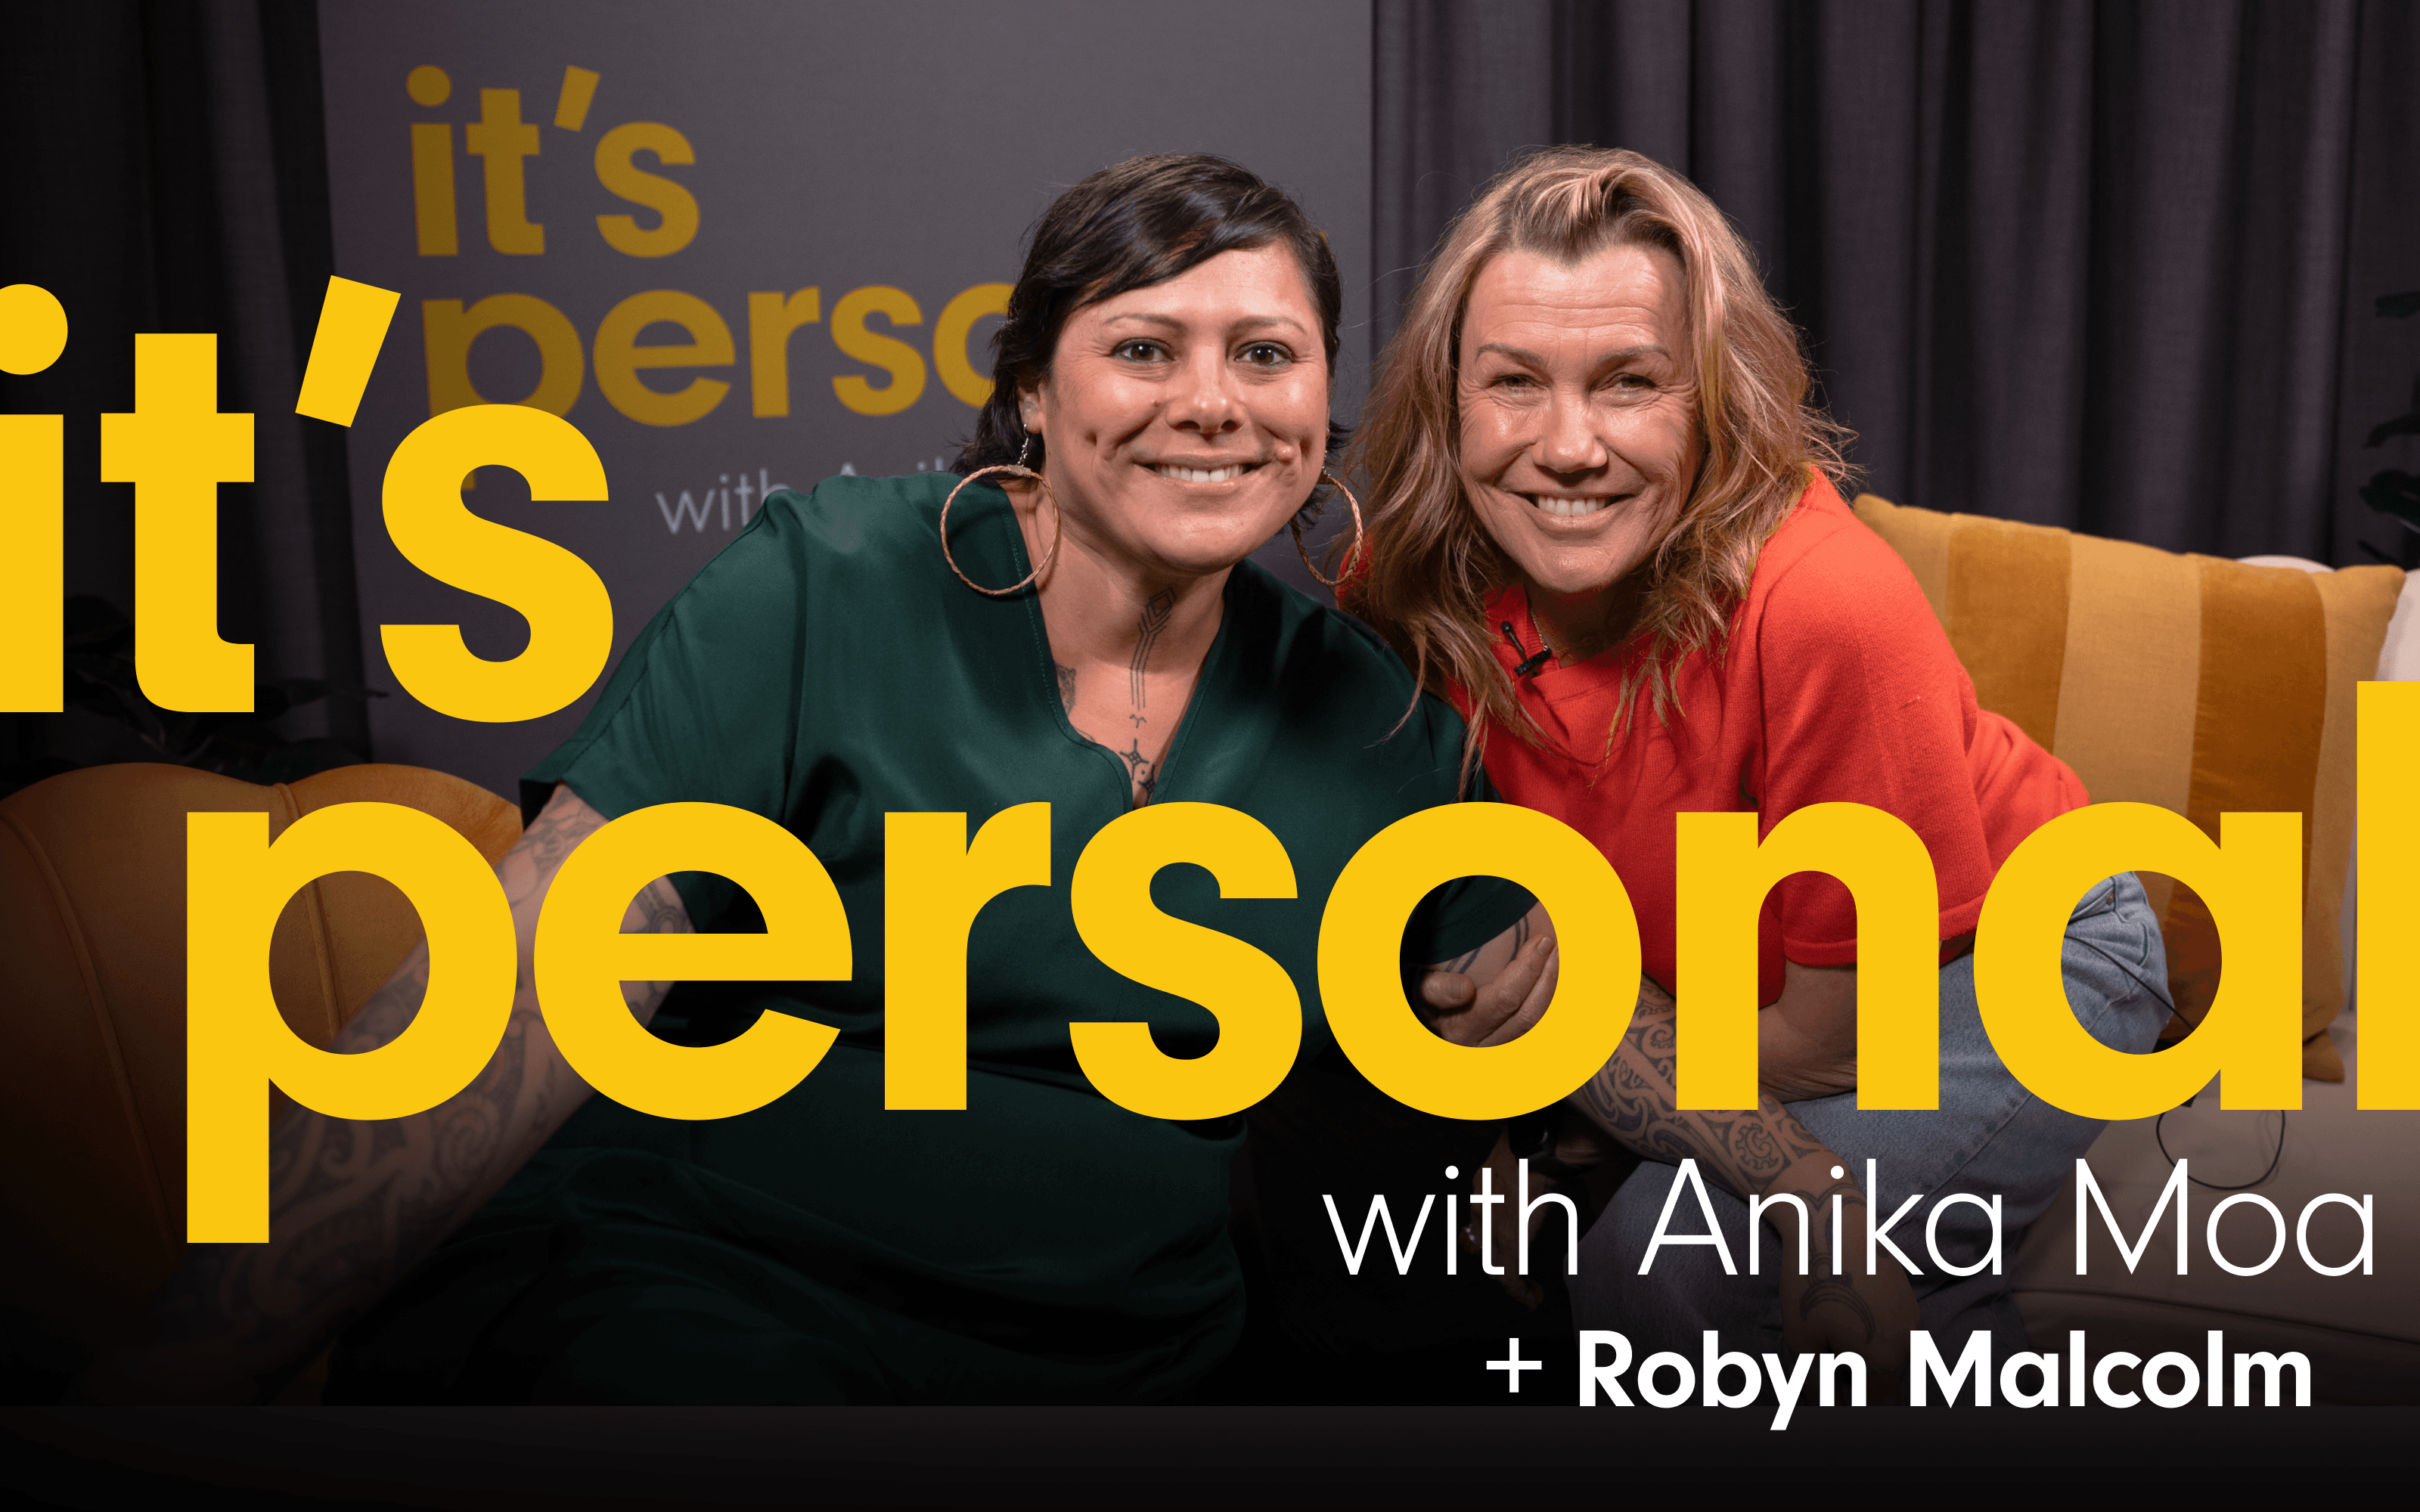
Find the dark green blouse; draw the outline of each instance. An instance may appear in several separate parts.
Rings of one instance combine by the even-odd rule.
[[[703,1123],[659,1119],[594,1098],[496,1200],[346,1341],[334,1387],[339,1399],[756,1401],[1150,1400],[1178,1394],[1230,1349],[1240,1323],[1240,1280],[1226,1231],[1228,1174],[1242,1123],[1180,1124],[1131,1114],[1097,1095],[1076,1069],[1070,1020],[1144,1020],[1170,1055],[1207,1051],[1217,1028],[1206,1010],[1112,974],[1079,943],[1064,885],[1085,842],[1130,806],[1126,765],[1067,723],[1037,601],[970,593],[943,563],[935,521],[954,475],[829,479],[807,497],[779,492],[637,640],[578,734],[527,778],[530,802],[563,781],[609,818],[667,801],[714,801],[777,818],[826,866],[849,914],[857,974],[850,982],[684,983],[666,1000],[656,1032],[693,1043],[729,1039],[767,1008],[835,1026],[842,1039],[797,1089],[755,1113]],[[1361,842],[1403,815],[1455,799],[1463,726],[1368,630],[1245,563],[1231,575],[1221,621],[1154,796],[1236,807],[1275,831],[1295,867],[1297,899],[1221,901],[1206,871],[1171,866],[1154,884],[1158,907],[1254,944],[1289,971],[1305,1007],[1304,1057],[1327,1048],[1315,969],[1318,922],[1333,880]],[[963,1112],[882,1109],[883,816],[892,810],[965,811],[970,834],[997,810],[1040,798],[1051,803],[1053,886],[1004,892],[982,912],[969,940],[970,1095]],[[1479,877],[1438,890],[1406,930],[1407,960],[1445,960],[1511,927],[1529,900],[1511,884]],[[1029,569],[1005,496],[978,484],[951,511],[951,548],[975,581],[1005,586]],[[724,878],[690,872],[675,879],[701,931],[761,929],[751,900]]]

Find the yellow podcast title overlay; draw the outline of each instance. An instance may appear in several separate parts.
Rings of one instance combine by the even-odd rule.
[[[314,811],[271,842],[264,814],[189,814],[189,1239],[256,1243],[268,1238],[267,1088],[335,1118],[396,1119],[440,1104],[476,1076],[503,1036],[516,985],[516,931],[502,884],[467,840],[435,819],[392,804],[354,803]],[[2001,868],[1978,927],[1976,978],[1986,1029],[2014,1074],[2044,1101],[2087,1118],[2133,1118],[2172,1104],[2216,1075],[2225,1108],[2299,1108],[2300,928],[2297,815],[2227,814],[2217,843],[2167,810],[2107,803],[2045,824]],[[1317,953],[1320,997],[1340,1046],[1373,1085],[1406,1104],[1456,1119],[1497,1119],[1559,1102],[1600,1070],[1627,1028],[1638,990],[1639,941],[1626,889],[1603,853],[1557,819],[1511,805],[1463,802],[1404,817],[1362,846],[1326,899]],[[680,1048],[649,1036],[624,1005],[624,980],[850,979],[848,918],[828,873],[804,844],[772,820],[719,805],[672,804],[634,811],[595,831],[561,866],[535,930],[534,978],[547,1027],[573,1068],[606,1096],[665,1118],[722,1119],[765,1105],[809,1075],[836,1036],[829,1026],[771,1013],[728,1045]],[[1216,805],[1171,802],[1108,824],[1074,860],[1069,903],[1085,948],[1124,977],[1202,1004],[1218,1019],[1218,1043],[1198,1058],[1166,1057],[1141,1023],[1072,1023],[1078,1062],[1104,1097],[1148,1117],[1198,1120],[1238,1113],[1274,1090],[1295,1061],[1304,1022],[1298,985],[1251,945],[1159,911],[1149,889],[1164,866],[1202,866],[1228,898],[1295,897],[1294,870],[1279,839],[1248,814]],[[1825,871],[1855,887],[1862,910],[1860,1044],[1877,1091],[1901,1109],[1937,1106],[1936,934],[1932,872],[1922,847],[1889,841],[1900,821],[1858,805],[1828,805],[1794,833],[1778,825],[1759,853],[1741,815],[1681,815],[1680,1022],[1683,1107],[1749,1107],[1756,1098],[1755,975],[1721,964],[1753,956],[1762,891],[1794,871]],[[907,887],[933,907],[889,909],[885,954],[887,1107],[965,1106],[968,929],[984,903],[1009,887],[1055,886],[1047,803],[995,814],[969,841],[965,813],[890,813],[891,890]],[[2108,1051],[2076,1026],[2057,964],[2069,914],[2093,881],[2141,866],[2173,874],[2208,900],[2224,940],[2226,983],[2195,1032],[2164,1054]],[[287,1029],[270,992],[269,938],[287,900],[316,876],[364,872],[393,882],[427,921],[430,989],[410,1028],[382,1049],[345,1056],[313,1049]],[[1527,887],[1565,927],[1555,999],[1529,1032],[1496,1047],[1461,1047],[1433,1033],[1404,994],[1400,957],[1405,920],[1430,888],[1462,874],[1497,874]],[[726,875],[760,902],[764,933],[623,935],[624,909],[652,878],[690,870]],[[2364,1107],[2414,1106],[2407,999],[2365,960]],[[2420,687],[2364,687],[2363,752],[2420,724]],[[2364,901],[2391,887],[2386,847],[2364,844]],[[1806,837],[1876,843],[1825,851]]]
[[[416,810],[363,803],[313,812],[271,842],[262,814],[190,814],[188,867],[190,1238],[265,1241],[268,1087],[333,1117],[390,1119],[437,1106],[479,1073],[505,1031],[519,966],[512,918],[497,876],[460,835]],[[1987,897],[1974,946],[1977,995],[1994,1047],[2032,1093],[2086,1118],[2130,1119],[2169,1106],[2217,1075],[2225,1108],[2299,1107],[2300,815],[2226,813],[2216,840],[2165,809],[2108,803],[2050,821],[2009,856]],[[1372,1083],[1406,1104],[1457,1119],[1498,1119],[1558,1102],[1601,1068],[1631,1021],[1640,953],[1629,896],[1606,857],[1557,820],[1506,805],[1460,803],[1407,817],[1369,841],[1326,898],[1318,948],[1319,997],[1341,1046]],[[845,913],[820,862],[778,824],[711,805],[673,805],[627,815],[597,831],[564,866],[541,911],[532,967],[550,1032],[578,1071],[610,1097],[671,1118],[726,1118],[777,1098],[813,1071],[834,1034],[800,1019],[766,1020],[729,1046],[675,1048],[638,1028],[616,990],[631,979],[847,980],[852,970]],[[1937,888],[1929,855],[1904,823],[1872,808],[1825,803],[1785,816],[1762,836],[1752,813],[1678,815],[1679,1104],[1687,1109],[1755,1105],[1756,915],[1776,882],[1804,871],[1837,876],[1858,905],[1860,1105],[1919,1110],[1937,1106]],[[580,430],[541,407],[469,404],[436,414],[399,443],[384,475],[383,517],[397,548],[430,576],[513,607],[532,626],[527,649],[504,662],[471,656],[455,625],[382,625],[391,668],[412,698],[458,718],[509,723],[551,715],[584,694],[611,656],[613,605],[593,567],[555,543],[487,521],[461,506],[460,481],[479,466],[513,468],[539,499],[604,500],[604,467]],[[1105,1097],[1147,1116],[1199,1120],[1241,1111],[1279,1085],[1300,1049],[1300,987],[1253,947],[1156,909],[1149,885],[1165,865],[1201,865],[1235,899],[1296,896],[1284,846],[1255,819],[1217,806],[1169,803],[1112,822],[1074,859],[1069,903],[1084,948],[1122,976],[1202,1004],[1220,1025],[1215,1049],[1190,1060],[1163,1056],[1140,1023],[1071,1024],[1078,1062]],[[137,674],[147,696],[165,709],[251,710],[254,649],[216,636],[216,485],[253,476],[253,416],[217,411],[213,334],[139,335],[133,412],[101,417],[101,477],[135,484]],[[965,814],[888,814],[889,887],[912,889],[922,907],[890,910],[885,948],[887,1106],[942,1110],[965,1105],[967,931],[985,903],[1009,887],[1055,886],[1045,803],[994,814],[970,840]],[[2420,1108],[2420,808],[2397,757],[2420,746],[2420,684],[2364,683],[2359,691],[2358,946],[2364,1044],[2357,1100],[2364,1109]],[[2211,904],[2227,964],[2217,1000],[2186,1041],[2160,1055],[2124,1056],[2085,1035],[2066,1001],[2058,959],[2069,912],[2093,881],[2134,868],[2172,874]],[[286,901],[316,876],[368,872],[403,890],[427,927],[430,988],[410,1028],[378,1051],[332,1055],[293,1037],[270,996],[268,940]],[[1523,884],[1562,922],[1560,980],[1552,1007],[1526,1035],[1492,1047],[1459,1047],[1432,1033],[1404,995],[1398,960],[1406,916],[1429,887],[1480,871]],[[62,417],[0,415],[0,524],[23,548],[0,559],[0,712],[61,709]],[[336,424],[350,423],[397,302],[394,293],[334,278],[296,410]],[[766,934],[623,938],[621,910],[652,878],[688,870],[729,875],[765,905]],[[0,287],[0,371],[41,372],[65,349],[67,316],[45,289]]]

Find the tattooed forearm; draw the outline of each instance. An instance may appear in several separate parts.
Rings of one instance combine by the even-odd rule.
[[[1535,905],[1510,928],[1488,942],[1447,961],[1431,964],[1422,968],[1424,978],[1458,976],[1472,978],[1471,987],[1477,987],[1481,980],[1493,981],[1530,941],[1547,933],[1552,925],[1542,905]]]
[[[1651,980],[1643,980],[1636,1013],[1616,1055],[1572,1100],[1610,1135],[1637,1153],[1668,1163],[1694,1157],[1710,1177],[1743,1196],[1765,1195],[1792,1168],[1831,1153],[1767,1092],[1754,1112],[1682,1111],[1676,1105],[1674,1009],[1671,997]]]
[[[1432,965],[1427,968],[1430,972],[1469,973],[1487,947],[1481,946],[1463,953],[1449,961]]]
[[[1670,996],[1644,980],[1636,1013],[1615,1057],[1571,1099],[1605,1132],[1632,1150],[1669,1165],[1693,1157],[1709,1177],[1742,1197],[1796,1197],[1755,1205],[1778,1234],[1791,1262],[1777,1267],[1785,1338],[1794,1349],[1848,1349],[1866,1355],[1878,1370],[1896,1370],[1904,1364],[1907,1334],[1919,1316],[1908,1279],[1893,1266],[1869,1272],[1839,1251],[1866,1227],[1866,1196],[1848,1173],[1847,1164],[1818,1140],[1766,1090],[1754,1112],[1683,1111],[1676,1106],[1674,1007]],[[1803,1247],[1807,1262],[1803,1271],[1795,1262]]]
[[[307,1362],[349,1321],[495,1194],[590,1092],[546,1033],[528,964],[536,915],[556,868],[603,818],[565,789],[498,867],[519,927],[520,962],[515,998],[500,1046],[472,1085],[435,1109],[390,1121],[349,1121],[294,1107],[273,1126],[270,1148],[271,1240],[266,1243],[195,1246],[155,1299],[144,1349],[116,1358],[118,1393],[154,1396],[263,1394]],[[423,946],[338,1034],[334,1049],[357,1052],[383,1045],[411,1023],[427,987],[428,959]],[[624,917],[625,933],[687,933],[690,921],[669,879],[658,879],[635,898]],[[643,1020],[652,1015],[669,983],[627,983],[624,995]],[[97,1392],[112,1391],[110,1362],[103,1362]]]
[[[626,913],[622,932],[626,933],[684,933],[692,932],[686,906],[668,877],[655,880],[633,900]],[[648,982],[625,984],[635,990],[644,989],[645,1016],[649,1016],[669,989],[670,983]]]

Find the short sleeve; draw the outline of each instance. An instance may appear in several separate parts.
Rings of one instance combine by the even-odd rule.
[[[710,802],[783,819],[799,720],[801,660],[810,654],[803,602],[799,528],[790,511],[767,507],[655,617],[623,656],[606,688],[575,735],[522,778],[525,810],[560,781],[610,820],[649,806],[676,801]],[[738,891],[724,879],[686,872],[674,878],[700,929],[711,929]]]
[[[1536,902],[1531,892],[1504,878],[1481,875],[1456,878],[1434,889],[1415,910],[1405,931],[1404,955],[1406,965],[1419,967],[1449,961],[1488,943],[1525,917]],[[1503,801],[1483,770],[1474,764],[1471,782],[1463,795],[1465,801],[1495,802]],[[1459,736],[1460,719],[1444,720]]]
[[[1944,937],[1971,929],[1993,870],[1968,756],[1979,718],[1973,687],[1912,576],[1885,545],[1854,523],[1845,522],[1818,538],[1775,577],[1755,628],[1763,719],[1761,810],[1766,829],[1800,808],[1822,802],[1854,802],[1884,810],[1906,824],[1922,839],[1934,862]],[[1855,909],[1844,886],[1827,876],[1801,872],[1778,887],[1782,955],[1806,964],[1847,964],[1856,960]]]

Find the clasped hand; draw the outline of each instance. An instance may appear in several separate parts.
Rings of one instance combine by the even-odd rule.
[[[1783,1103],[1853,1091],[1857,1084],[1854,1035],[1854,974],[1853,968],[1805,967],[1790,962],[1782,996],[1759,1014],[1759,1067],[1761,1083]],[[1559,973],[1559,950],[1551,933],[1530,938],[1494,979],[1483,983],[1462,972],[1433,968],[1422,977],[1421,996],[1435,1031],[1454,1043],[1474,1046],[1494,1045],[1515,1039],[1539,1020],[1553,998]]]
[[[1421,995],[1436,1033],[1456,1043],[1472,1046],[1495,1045],[1517,1038],[1541,1018],[1554,995],[1559,959],[1556,939],[1550,934],[1540,934],[1526,942],[1495,978],[1483,984],[1463,972],[1431,969],[1422,979]]]

